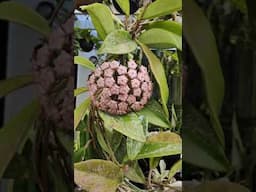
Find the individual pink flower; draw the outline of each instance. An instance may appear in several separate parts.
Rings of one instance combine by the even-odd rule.
[[[105,78],[105,86],[108,87],[112,87],[114,85],[115,81],[113,77],[109,77]]]
[[[95,83],[95,79],[96,79],[94,74],[91,74],[89,77],[88,83],[90,84],[88,85],[93,84]]]
[[[118,95],[119,93],[120,86],[119,88],[119,86],[115,84],[115,85],[111,87],[111,92],[112,96],[113,94]]]
[[[132,95],[129,95],[127,99],[128,104],[130,104],[130,105],[136,102],[136,97]]]
[[[144,106],[148,101],[148,98],[146,97],[147,98],[143,97],[142,97],[140,101],[140,104]]]
[[[111,96],[111,92],[110,92],[109,88],[103,88],[103,89],[100,95],[102,96],[100,97],[103,97],[105,99],[109,98]]]
[[[147,73],[148,72],[146,67],[142,65],[141,65],[139,69],[140,69],[140,72],[145,73]]]
[[[145,76],[146,76],[143,72],[139,72],[137,76],[137,78],[141,81],[145,81]]]
[[[122,102],[118,104],[118,109],[121,111],[127,111],[128,107],[128,104],[126,102]]]
[[[137,65],[135,61],[133,60],[129,60],[128,63],[128,67],[132,69],[136,69],[137,67]]]
[[[114,62],[113,60],[110,64],[110,68],[113,69],[117,69],[119,67],[120,63],[119,62],[114,60]]]
[[[118,106],[116,101],[112,100],[110,100],[108,104],[108,107],[112,109],[117,110]]]
[[[117,83],[120,85],[126,85],[128,81],[127,77],[124,75],[120,76],[118,76]]]
[[[147,91],[149,91],[148,83],[147,82],[143,82],[141,86],[141,89],[146,92]]]
[[[118,70],[117,71],[119,75],[122,75],[127,73],[127,67],[125,66],[119,66]]]
[[[89,86],[89,92],[91,96],[93,96],[97,90],[98,89],[96,85],[97,84],[93,84]]]
[[[133,95],[139,97],[140,97],[142,92],[140,88],[137,88],[133,90]]]
[[[137,77],[137,71],[133,69],[129,69],[128,74],[131,79],[133,79]]]
[[[99,88],[103,88],[105,83],[104,84],[104,80],[101,76],[97,81],[97,87]]]
[[[94,72],[95,77],[100,77],[102,73],[102,70],[100,68],[96,68]]]
[[[129,86],[125,85],[126,86],[120,86],[120,88],[119,92],[122,94],[128,94],[130,90]]]
[[[100,68],[103,70],[104,70],[110,67],[110,63],[108,62],[103,62],[105,63],[101,64]]]
[[[112,77],[114,73],[115,72],[111,69],[109,68],[104,71],[104,76],[107,77]]]
[[[142,104],[141,106],[139,102],[135,102],[135,103],[131,105],[131,108],[136,111],[140,111],[138,110],[142,109]]]
[[[118,99],[122,101],[126,101],[128,97],[128,94],[120,94],[118,97]]]
[[[142,83],[137,79],[133,79],[132,81],[131,79],[131,84],[132,88],[136,88],[140,87],[140,83]]]

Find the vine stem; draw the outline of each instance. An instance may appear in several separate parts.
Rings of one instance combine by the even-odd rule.
[[[58,4],[51,17],[49,21],[49,24],[52,25],[55,19],[63,5],[65,1],[66,0],[61,0]]]

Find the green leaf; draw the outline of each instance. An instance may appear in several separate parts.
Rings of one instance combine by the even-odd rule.
[[[182,36],[178,35],[174,33],[163,29],[157,28],[154,28],[147,30],[140,35],[138,39],[141,42],[147,45],[152,48],[161,48],[159,49],[168,48],[177,48],[180,50],[182,50]],[[162,38],[159,38],[160,37]]]
[[[130,15],[130,1],[128,0],[116,0],[116,1],[122,10],[126,15]]]
[[[154,125],[159,126],[165,128],[170,128],[170,123],[163,110],[163,109],[159,103],[155,100],[151,100],[143,109],[138,112],[137,113],[145,117],[148,121],[150,123]]]
[[[218,191],[233,192],[249,192],[250,190],[241,185],[240,185],[236,183],[232,183],[228,181],[224,181],[218,180],[220,181],[207,181],[202,184],[186,189],[185,187],[185,192],[214,192]]]
[[[168,179],[171,180],[178,171],[181,171],[182,167],[182,160],[178,160],[171,168],[169,172]]]
[[[112,32],[107,36],[98,52],[98,54],[102,54],[106,53],[111,54],[125,54],[129,53],[133,51],[137,48],[137,45],[135,41],[133,41],[131,36],[127,31],[121,30],[117,30]]]
[[[141,142],[145,142],[146,141],[146,137],[145,132],[143,126],[143,120],[142,116],[139,116],[134,113],[130,113],[126,115],[120,116],[112,116],[102,112],[100,112],[100,115],[104,122],[104,126],[108,129],[113,129],[121,133],[130,138]]]
[[[138,41],[137,41],[139,45],[140,45],[148,60],[152,71],[155,78],[159,86],[161,95],[161,98],[164,110],[167,116],[169,117],[169,113],[168,110],[167,105],[169,94],[169,90],[166,75],[165,77],[165,73],[163,65],[153,52],[145,45],[142,43]]]
[[[221,107],[224,95],[224,80],[220,63],[218,51],[213,32],[212,32],[210,24],[200,8],[198,6],[193,0],[187,0],[184,5],[184,15],[187,19],[184,22],[184,34],[187,41],[194,55],[201,70],[205,86],[205,89],[207,100],[210,110],[211,121],[217,135],[220,143],[224,146],[225,143],[224,138],[224,134],[220,123],[218,117]]]
[[[148,138],[142,149],[138,155],[137,155],[136,159],[150,158],[155,157],[159,157],[173,155],[179,154],[182,152],[181,145],[182,145],[180,136],[174,133],[170,132],[162,132],[153,135],[149,137]]]
[[[77,96],[88,91],[88,88],[86,87],[81,87],[74,90],[74,96]]]
[[[75,177],[75,182],[83,188],[89,192],[115,192],[119,184],[122,182],[123,178],[123,173],[121,169],[116,165],[110,161],[93,159],[84,162],[76,163],[75,165],[75,169],[74,173]]]
[[[12,92],[18,89],[26,86],[32,83],[33,83],[33,79],[32,75],[22,75],[14,77],[13,77],[6,80],[1,80],[0,83],[0,98],[7,95]]]
[[[128,168],[126,172],[125,170],[125,176],[130,180],[137,183],[145,184],[146,180],[145,182],[145,177],[142,170],[139,165],[137,161],[133,161],[131,165],[128,165]]]
[[[76,128],[81,120],[82,120],[86,112],[90,105],[91,101],[92,100],[88,97],[85,101],[76,108],[74,112],[74,128]]]
[[[224,151],[222,147],[219,143],[215,133],[203,115],[198,112],[193,106],[184,103],[183,108],[183,122],[182,126],[183,152],[183,161],[200,167],[210,169],[216,171],[224,171],[224,172],[228,170],[230,165],[225,155]]]
[[[138,154],[141,150],[144,144],[144,142],[140,142],[132,139],[128,137],[127,140],[126,144],[127,148],[127,155],[129,160],[134,160]]]
[[[151,19],[157,17],[166,16],[164,15],[169,15],[174,12],[182,9],[182,0],[171,0],[173,1],[167,0],[156,0],[156,1],[150,4],[149,5],[146,9],[144,13],[142,18],[145,19]]]
[[[13,157],[14,155],[21,146],[20,146],[24,139],[32,128],[33,126],[34,121],[36,118],[38,114],[39,110],[39,103],[36,101],[34,101],[28,105],[23,109],[15,116],[8,121],[0,130],[0,139],[1,143],[0,148],[0,154],[2,154],[1,158],[0,159],[0,178],[2,177],[4,172],[10,161]]]
[[[182,24],[174,21],[168,20],[166,21],[157,21],[146,26],[145,25],[145,29],[159,28],[162,29],[169,31],[178,35],[178,36],[182,36]]]
[[[115,30],[114,22],[112,16],[112,14],[110,10],[106,5],[99,3],[95,3],[87,6],[81,6],[80,8],[84,11],[86,10],[89,14],[90,15],[95,28],[99,36],[102,40],[104,40],[108,34]]]
[[[51,29],[48,23],[45,19],[32,9],[20,3],[11,1],[7,1],[9,2],[4,2],[0,3],[0,20],[6,20],[12,22],[13,22],[24,25],[38,32],[47,37],[51,31]]]
[[[95,66],[90,60],[84,57],[80,56],[75,56],[74,59],[74,64],[78,64],[84,67],[88,68],[92,70],[95,70],[96,67]]]

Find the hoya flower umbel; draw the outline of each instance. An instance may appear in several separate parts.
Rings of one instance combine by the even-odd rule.
[[[138,111],[142,109],[151,97],[152,91],[152,84],[146,67],[137,65],[135,61],[133,60],[128,61],[127,66],[121,64],[117,61],[113,60],[115,61],[104,62],[90,75],[88,80],[88,84],[90,95],[92,99],[92,104],[99,109],[105,112],[115,115],[122,115],[132,111]]]

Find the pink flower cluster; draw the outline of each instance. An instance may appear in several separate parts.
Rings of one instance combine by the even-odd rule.
[[[128,61],[127,66],[121,64],[117,61],[113,61],[105,62],[100,66],[89,76],[88,83],[89,90],[93,105],[94,105],[99,109],[105,112],[109,113],[113,115],[122,115],[128,113],[132,111],[138,111],[142,109],[151,97],[153,89],[151,81],[146,67],[137,65],[137,63],[133,60]]]

